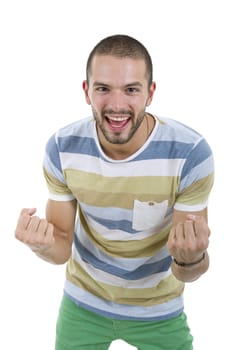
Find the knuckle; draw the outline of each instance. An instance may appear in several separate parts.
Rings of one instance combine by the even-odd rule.
[[[33,243],[38,244],[43,244],[43,239],[40,235],[36,235],[33,241]]]
[[[183,250],[184,246],[183,248],[183,243],[179,241],[178,241],[174,244],[174,248],[176,248],[178,250]]]
[[[44,245],[47,246],[52,246],[52,242],[51,239],[47,238],[45,238],[43,242]]]
[[[176,229],[180,229],[184,227],[184,223],[182,222],[178,222],[176,226]]]
[[[20,231],[16,229],[14,233],[16,239],[20,239],[21,237],[21,235]]]
[[[22,238],[22,242],[26,244],[31,244],[32,242],[31,236],[30,235],[26,235]]]
[[[188,252],[192,253],[193,252],[197,249],[196,248],[192,243],[193,242],[187,242],[186,248]]]
[[[40,218],[40,224],[43,225],[47,225],[48,223],[46,219],[42,218],[41,220]]]
[[[15,231],[15,238],[21,241],[23,240],[24,234],[24,230],[18,229],[18,227]]]
[[[33,216],[33,218],[32,216],[30,220],[31,222],[32,223],[36,223],[40,222],[40,218],[37,216]]]
[[[206,240],[202,240],[198,242],[198,249],[203,250],[207,249],[209,244],[210,243]]]
[[[173,242],[175,241],[169,241],[167,245],[170,250],[174,250],[176,247],[175,243]]]

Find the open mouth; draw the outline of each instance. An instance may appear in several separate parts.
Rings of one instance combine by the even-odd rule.
[[[111,130],[116,131],[123,131],[127,126],[131,118],[132,117],[127,115],[121,116],[117,116],[105,115],[105,118]]]

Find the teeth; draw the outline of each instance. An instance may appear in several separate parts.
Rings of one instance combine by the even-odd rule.
[[[107,118],[111,119],[109,120],[116,121],[125,121],[129,118],[127,117],[111,117],[113,116]]]

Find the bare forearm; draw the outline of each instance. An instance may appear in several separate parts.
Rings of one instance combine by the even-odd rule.
[[[41,218],[35,215],[36,212],[36,208],[22,208],[17,224],[15,232],[15,238],[27,245],[37,256],[44,260],[54,264],[63,264],[68,261],[71,255],[73,239],[76,210],[76,201],[60,202],[49,200],[46,209],[46,218]]]
[[[55,239],[55,243],[51,248],[45,249],[32,249],[35,254],[41,259],[53,264],[63,264],[67,262],[71,255],[71,247],[69,242],[63,238],[58,237]]]
[[[183,282],[192,282],[196,280],[208,270],[209,266],[209,257],[207,252],[205,252],[205,257],[200,263],[196,265],[183,267],[178,265],[173,261],[171,266],[173,274],[174,274],[177,279]]]

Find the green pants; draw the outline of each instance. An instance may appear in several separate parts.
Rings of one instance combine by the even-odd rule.
[[[121,339],[141,350],[192,350],[192,337],[184,313],[172,319],[158,322],[144,321],[138,321],[116,320],[99,315],[84,309],[78,306],[73,302],[64,296],[61,304],[57,323],[56,340],[55,350],[107,350],[113,340]]]

